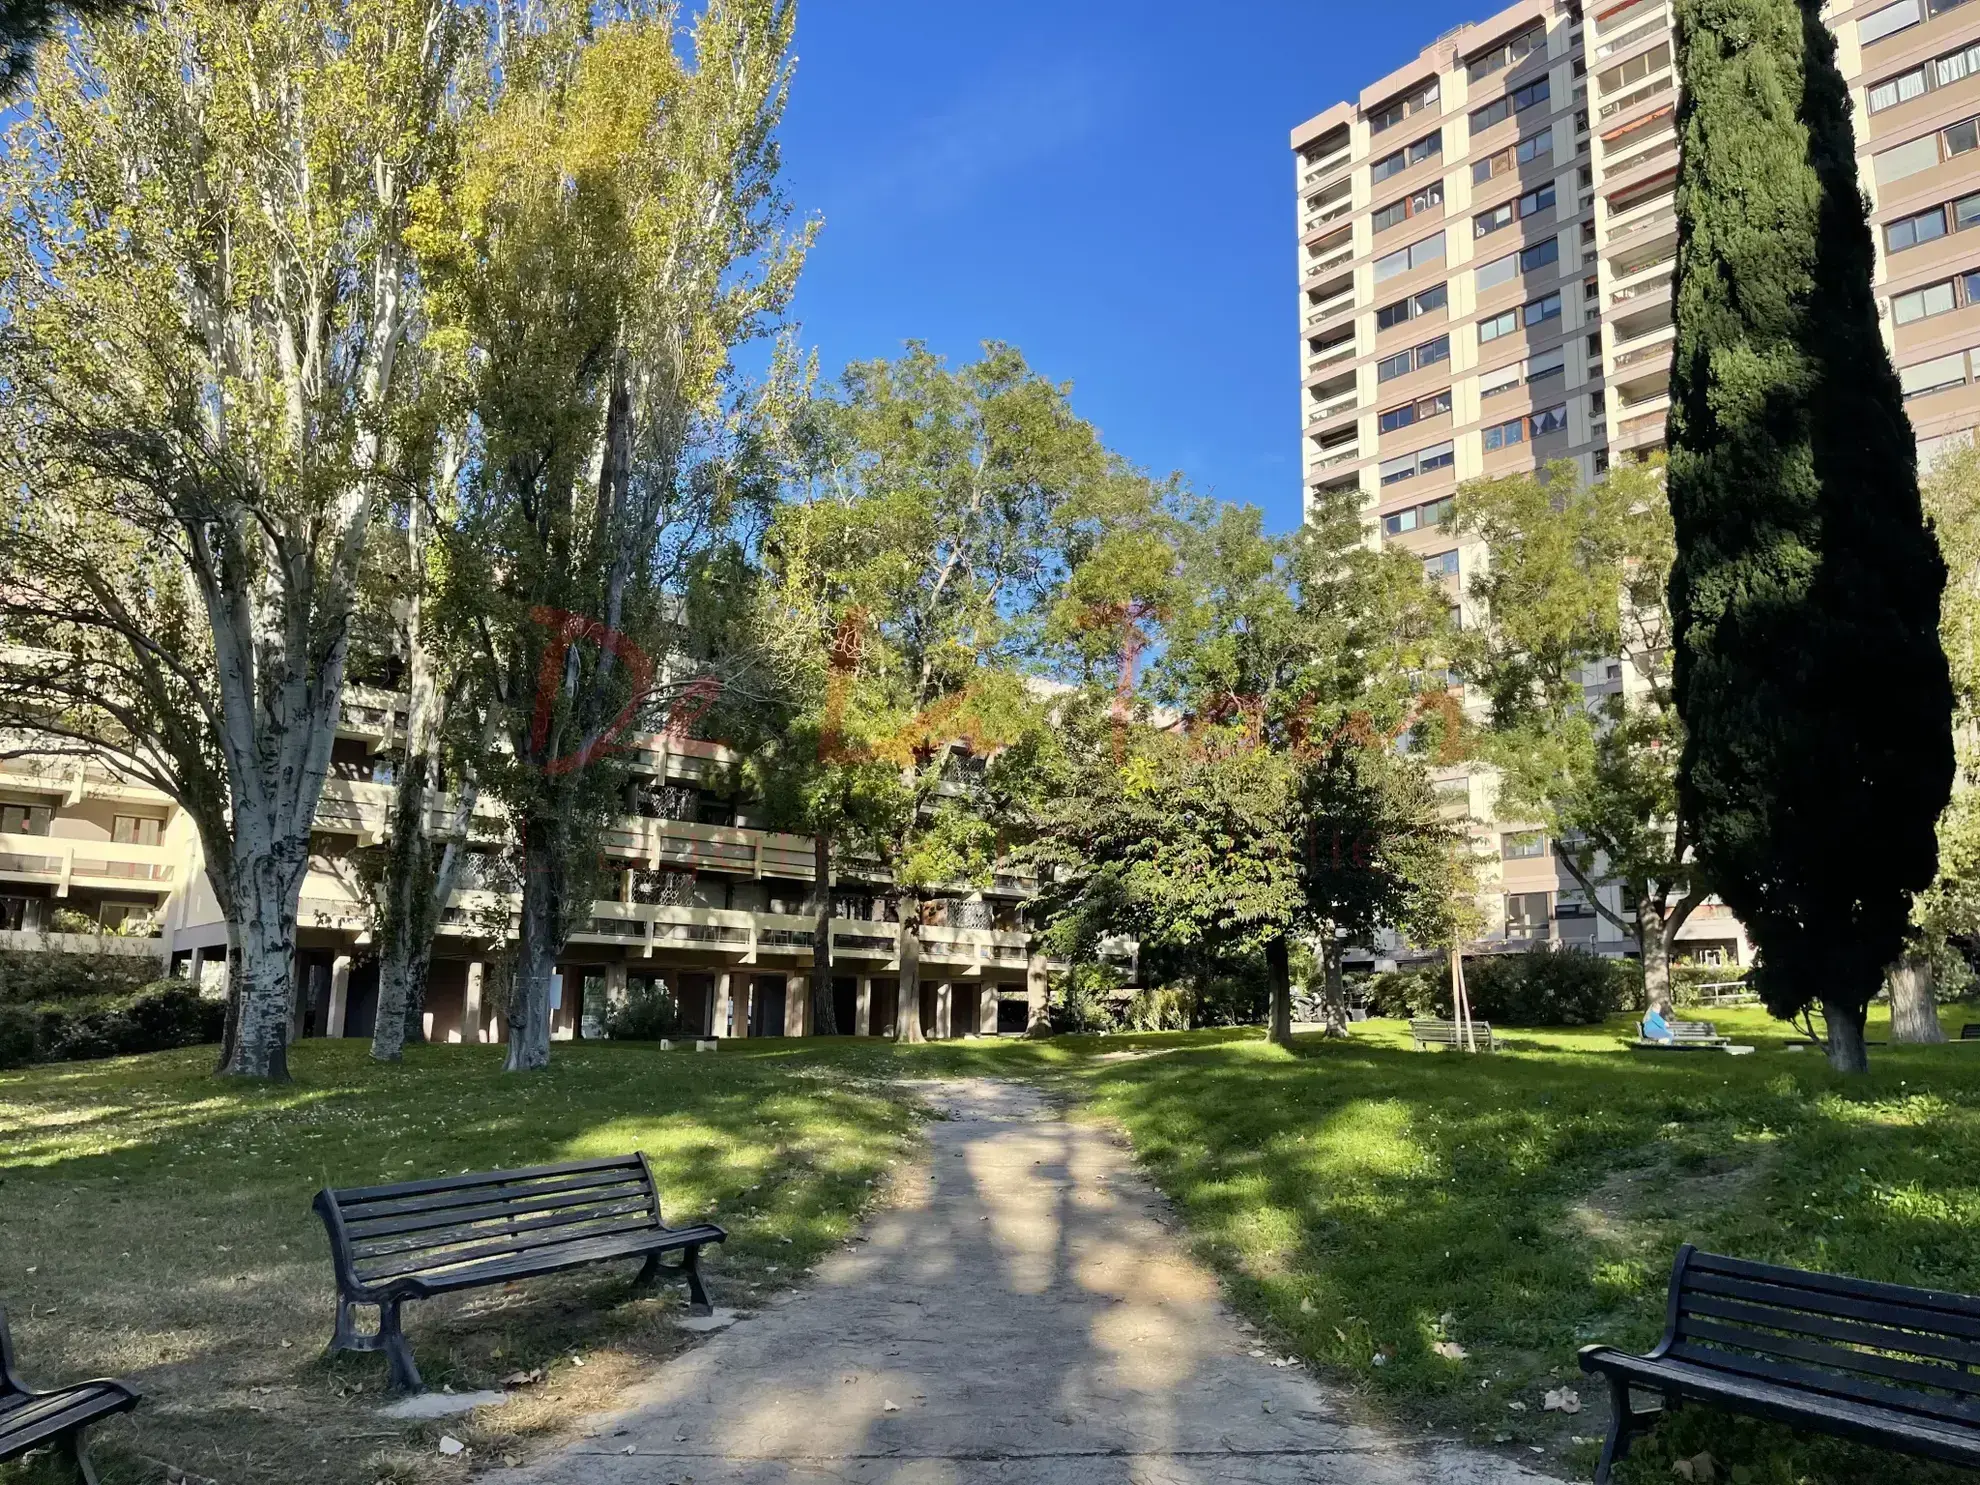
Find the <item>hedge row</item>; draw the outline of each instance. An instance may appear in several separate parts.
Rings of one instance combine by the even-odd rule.
[[[220,1041],[224,1030],[225,1002],[202,999],[185,980],[170,979],[152,982],[131,993],[93,996],[25,1005],[0,1004],[0,1068],[17,1067],[36,1062],[53,1062],[152,1052]]]

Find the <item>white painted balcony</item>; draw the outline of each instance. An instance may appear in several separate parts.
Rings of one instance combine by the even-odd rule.
[[[72,883],[84,883],[94,886],[140,886],[151,891],[167,890],[175,879],[180,852],[164,847],[58,836],[0,833],[0,879],[55,884],[57,897],[66,896]]]
[[[1334,418],[1341,413],[1354,409],[1358,404],[1358,391],[1352,389],[1347,392],[1330,398],[1314,406],[1309,415],[1308,427]]]
[[[1305,271],[1308,276],[1331,269],[1351,261],[1354,256],[1354,249],[1351,242],[1331,250],[1324,256],[1311,259],[1308,263]]]
[[[1361,457],[1358,439],[1338,449],[1325,451],[1309,465],[1309,473],[1322,471],[1355,461]]]
[[[1357,345],[1356,337],[1351,335],[1312,354],[1308,358],[1308,371],[1355,358]]]
[[[1306,323],[1310,328],[1336,316],[1342,312],[1354,308],[1356,298],[1354,290],[1352,288],[1314,305],[1307,316]]]

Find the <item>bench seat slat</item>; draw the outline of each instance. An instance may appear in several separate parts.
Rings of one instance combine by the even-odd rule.
[[[1980,1365],[1980,1345],[1934,1332],[1917,1332],[1766,1305],[1751,1304],[1707,1294],[1687,1294],[1681,1302],[1681,1329],[1693,1315],[1821,1338],[1847,1346],[1867,1346],[1891,1352],[1932,1357],[1954,1365],[1937,1369],[1946,1376],[1942,1385],[1980,1393],[1980,1374],[1966,1374],[1957,1368]],[[1854,1359],[1862,1353],[1843,1350],[1842,1355]],[[1969,1385],[1963,1386],[1957,1379],[1964,1376]]]
[[[1819,1395],[1674,1359],[1652,1359],[1601,1348],[1586,1358],[1585,1368],[1622,1376],[1647,1389],[1660,1388],[1699,1400],[1736,1405],[1736,1410],[1785,1422],[1811,1424],[1827,1432],[1841,1432],[1899,1443],[1910,1452],[1965,1465],[1980,1465],[1980,1434],[1964,1426],[1826,1394]]]
[[[404,1275],[439,1270],[480,1259],[520,1254],[596,1238],[655,1233],[666,1230],[645,1214],[594,1225],[572,1232],[573,1222],[544,1223],[508,1234],[486,1234],[489,1240],[446,1247],[426,1246],[357,1263],[358,1274],[366,1283],[376,1285]]]
[[[362,1264],[378,1258],[445,1249],[553,1227],[618,1224],[630,1217],[652,1227],[664,1226],[650,1202],[619,1202],[610,1206],[547,1210],[511,1220],[485,1219],[472,1224],[457,1224],[404,1236],[383,1237],[352,1245],[352,1261]]]
[[[375,1194],[360,1197],[341,1190],[332,1192],[347,1224],[398,1215],[407,1215],[485,1203],[495,1200],[561,1192],[575,1192],[632,1180],[645,1181],[644,1172],[636,1165],[628,1169],[622,1165],[612,1169],[531,1179],[528,1172],[510,1172],[500,1182],[468,1182],[468,1178],[456,1178],[458,1183],[441,1190],[426,1190],[431,1183],[410,1183],[404,1188],[373,1188]]]
[[[1687,1283],[1695,1283],[1702,1275],[1719,1274],[1790,1288],[1855,1298],[1868,1298],[1980,1320],[1980,1297],[1951,1291],[1941,1291],[1771,1265],[1696,1251],[1687,1269]]]
[[[1847,1291],[1761,1282],[1714,1273],[1687,1275],[1686,1290],[1714,1294],[1787,1310],[1800,1310],[1965,1339],[1980,1339],[1980,1316],[1968,1316],[1944,1309],[1890,1299],[1871,1298]]]
[[[1712,1366],[1719,1366],[1873,1401],[1904,1410],[1980,1424],[1980,1405],[1970,1400],[1980,1389],[1980,1378],[1954,1368],[1929,1365],[1793,1337],[1757,1333],[1696,1320],[1681,1327],[1681,1341],[1667,1353]],[[1941,1388],[1958,1396],[1922,1392],[1919,1388]]]
[[[613,1237],[570,1242],[524,1254],[491,1258],[438,1271],[409,1276],[398,1282],[410,1292],[436,1294],[551,1273],[604,1260],[721,1241],[723,1230],[712,1225],[686,1229],[655,1229]]]
[[[84,1385],[24,1399],[17,1395],[7,1401],[20,1404],[0,1412],[0,1458],[6,1458],[133,1405],[130,1396],[122,1390],[93,1384]]]
[[[577,1194],[557,1193],[374,1219],[346,1220],[346,1232],[357,1249],[370,1242],[394,1239],[452,1227],[467,1228],[479,1222],[524,1217],[540,1212],[636,1202],[651,1210],[653,1206],[651,1195],[643,1181],[622,1183]]]

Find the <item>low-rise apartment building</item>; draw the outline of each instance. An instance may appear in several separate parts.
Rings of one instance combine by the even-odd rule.
[[[554,1036],[602,1035],[605,1011],[635,983],[661,981],[676,1000],[688,1032],[717,1037],[809,1035],[809,984],[816,924],[812,839],[760,828],[722,785],[735,758],[721,744],[667,734],[630,738],[635,776],[626,814],[609,827],[602,843],[617,889],[571,937],[556,969]],[[24,758],[0,765],[0,947],[88,949],[153,956],[163,973],[189,974],[214,994],[224,985],[225,928],[190,820],[164,795],[81,760]],[[351,856],[384,838],[392,800],[388,754],[403,719],[403,698],[354,686],[347,690],[330,776],[319,805],[298,925],[299,1035],[370,1036],[378,982],[368,911]],[[1044,1015],[1046,968],[1020,918],[1031,881],[999,874],[985,890],[961,889],[925,905],[921,930],[919,1023],[930,1038],[1021,1032]],[[494,862],[508,827],[493,804],[478,811],[470,832],[474,852],[440,926],[424,1014],[429,1039],[495,1043],[506,1035],[496,986],[517,898]],[[835,1019],[842,1034],[892,1036],[899,1021],[898,906],[879,863],[848,861],[831,884]]]

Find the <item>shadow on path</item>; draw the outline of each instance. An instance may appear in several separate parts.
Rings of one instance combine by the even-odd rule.
[[[1247,1481],[1254,1485],[1506,1485],[1543,1479],[1501,1459],[1448,1445],[1414,1445],[1346,1420],[1332,1397],[1298,1367],[1274,1367],[1221,1303],[1216,1284],[1165,1229],[1166,1207],[1102,1130],[1065,1123],[1031,1087],[975,1079],[918,1085],[948,1116],[930,1125],[930,1168],[902,1203],[878,1215],[863,1240],[820,1265],[810,1288],[660,1368],[615,1414],[584,1420],[586,1438],[511,1478],[523,1485],[779,1485],[797,1481],[870,1485],[1186,1485]]]

